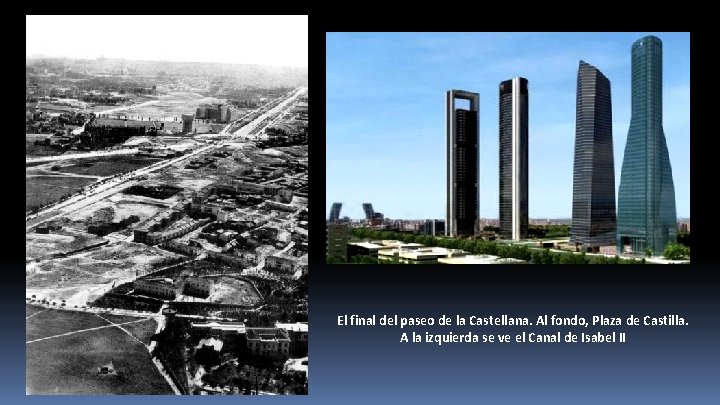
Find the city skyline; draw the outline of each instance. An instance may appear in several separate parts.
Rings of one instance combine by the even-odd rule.
[[[644,34],[637,33],[581,33],[365,34],[327,34],[327,202],[342,201],[348,209],[343,214],[353,218],[361,218],[360,201],[370,200],[390,218],[405,219],[444,218],[443,183],[443,138],[442,100],[436,94],[449,88],[467,88],[480,93],[480,218],[498,218],[498,99],[494,100],[497,83],[508,76],[524,76],[532,83],[533,105],[530,112],[529,157],[529,218],[570,218],[572,214],[572,190],[577,64],[582,59],[591,62],[605,73],[613,84],[612,103],[615,174],[618,180],[630,116],[630,45]],[[665,43],[665,128],[677,191],[677,217],[689,217],[689,33],[658,34]],[[408,195],[423,195],[408,203]]]

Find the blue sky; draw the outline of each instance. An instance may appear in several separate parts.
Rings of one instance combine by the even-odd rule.
[[[445,147],[444,96],[449,88],[480,92],[480,217],[492,218],[498,217],[498,84],[519,75],[529,80],[529,214],[531,218],[571,218],[577,68],[580,59],[597,66],[611,81],[616,189],[619,185],[621,168],[631,113],[631,44],[644,35],[657,35],[663,42],[663,122],[673,173],[678,217],[690,217],[690,33],[328,33],[326,51],[326,132],[326,215],[332,202],[343,202],[342,217],[363,218],[362,202],[371,202],[376,210],[391,218],[406,219],[445,218]]]

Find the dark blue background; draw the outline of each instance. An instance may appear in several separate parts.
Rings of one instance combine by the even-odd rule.
[[[692,404],[717,403],[720,396],[720,339],[718,327],[720,296],[715,279],[717,256],[712,249],[712,202],[697,182],[699,173],[714,174],[712,149],[698,143],[711,143],[712,130],[693,138],[693,241],[693,263],[688,266],[552,266],[324,266],[325,247],[324,166],[324,66],[325,30],[511,30],[503,13],[460,27],[452,26],[453,20],[430,16],[422,18],[384,14],[384,10],[372,9],[372,16],[320,9],[311,10],[310,81],[312,85],[310,152],[311,223],[309,396],[283,398],[294,403],[344,404],[401,403],[428,404],[453,401],[469,403],[656,404]],[[399,344],[400,330],[394,327],[337,327],[337,315],[395,314],[408,316],[501,315],[527,316],[534,322],[537,315],[586,316],[601,314],[616,316],[681,314],[690,324],[685,327],[633,327],[625,344],[443,344]],[[25,396],[25,362],[24,277],[19,216],[21,211],[20,154],[12,155],[15,182],[5,197],[13,201],[5,212],[18,222],[6,231],[4,249],[0,251],[2,332],[0,336],[3,403],[108,403],[165,404],[193,401],[270,401],[265,397],[153,397]],[[536,20],[534,24],[523,23],[522,30],[564,29],[570,31],[620,29],[630,31],[668,29],[643,25],[630,13],[613,13],[613,26],[608,28],[608,20],[570,20],[560,15],[538,19],[527,9],[522,14]],[[692,89],[694,128],[703,128],[697,117],[710,117],[715,104],[698,101],[700,88]],[[508,333],[514,336],[520,330],[477,326],[475,333]],[[153,14],[186,10],[178,4],[173,7],[136,10]],[[703,37],[692,32],[692,57],[699,56]],[[694,83],[701,77],[701,63],[693,61]],[[70,12],[64,2],[59,10],[34,10],[34,13]],[[454,327],[437,329],[461,332],[470,329]],[[244,2],[238,14],[249,13]],[[96,9],[75,12],[104,12]]]
[[[309,396],[287,399],[300,402],[358,404],[377,403],[435,403],[449,398],[482,403],[669,403],[716,403],[720,393],[717,382],[720,372],[717,319],[718,295],[708,271],[686,265],[667,271],[660,266],[646,266],[652,270],[623,266],[555,269],[526,266],[448,266],[440,267],[410,266],[316,266],[311,283]],[[559,327],[500,327],[480,326],[417,328],[337,326],[337,314],[421,316],[502,315],[527,316],[534,323],[538,315],[585,316],[604,314],[624,318],[628,316],[680,314],[690,325],[682,327],[613,327],[580,329]],[[408,344],[399,342],[400,333],[414,331],[446,332],[507,333],[513,336],[523,330],[545,332],[573,330],[577,332],[628,331],[627,344],[517,344]],[[22,300],[19,305],[4,303],[5,319],[18,319],[3,335],[2,347],[12,348],[1,363],[6,373],[0,384],[17,399],[24,395],[24,350],[19,349],[24,339]],[[28,396],[24,399],[33,402],[57,401],[57,397]],[[167,403],[188,398],[153,397],[147,401]],[[694,281],[680,280],[677,271],[692,272]],[[104,401],[127,401],[129,397],[103,397]],[[221,401],[248,400],[228,397],[215,399]],[[61,401],[77,401],[77,397],[65,397]]]

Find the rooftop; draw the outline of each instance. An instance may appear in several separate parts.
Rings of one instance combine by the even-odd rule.
[[[497,256],[487,255],[468,255],[461,257],[457,257],[439,258],[437,262],[444,264],[494,264],[517,263],[523,263],[523,261],[517,259],[507,258],[501,258]]]
[[[289,338],[286,330],[279,328],[246,328],[246,333],[247,339],[274,340],[289,340]]]
[[[207,322],[205,323],[191,323],[192,328],[197,329],[202,329],[217,330],[227,332],[231,332],[235,331],[239,334],[243,334],[246,333],[246,328],[244,323],[240,322]]]
[[[144,281],[158,283],[170,285],[174,285],[174,281],[172,279],[168,278],[148,278],[144,279],[140,279],[137,281]]]
[[[92,125],[97,127],[98,126],[121,127],[148,127],[154,126],[159,129],[161,121],[147,121],[129,120],[109,118],[97,118]]]
[[[284,329],[286,330],[296,332],[308,332],[308,323],[306,322],[299,322],[295,323],[276,323],[274,327]]]
[[[376,243],[364,242],[353,242],[347,244],[362,247],[371,250],[377,250],[384,247],[382,245],[374,244]]]

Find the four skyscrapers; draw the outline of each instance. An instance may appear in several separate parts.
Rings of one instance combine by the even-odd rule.
[[[676,228],[675,196],[668,151],[662,127],[662,42],[656,36],[646,36],[632,45],[632,115],[622,168],[616,218],[610,82],[598,69],[580,60],[577,86],[575,155],[573,173],[573,216],[570,236],[571,242],[592,249],[615,242],[619,253],[628,248],[634,252],[650,251],[655,255],[660,255],[667,244],[675,241]],[[500,83],[499,124],[499,203],[500,237],[516,240],[527,238],[528,230],[528,80],[517,77]],[[450,236],[474,235],[479,214],[478,193],[478,127],[479,94],[451,89],[447,94],[447,219],[446,234]],[[455,98],[471,100],[469,110],[455,108]]]

